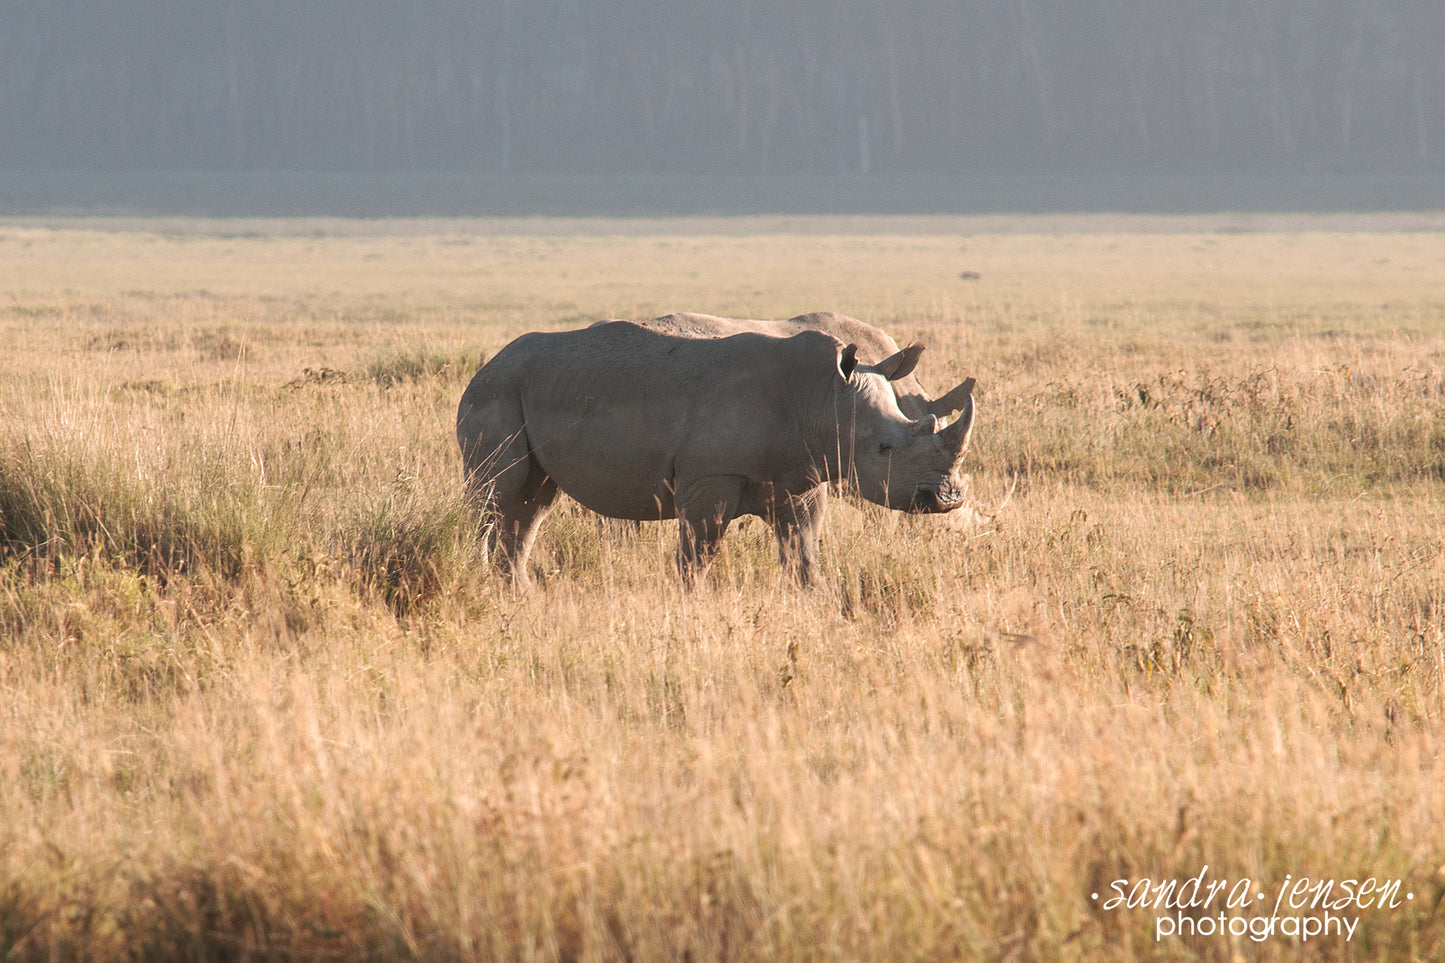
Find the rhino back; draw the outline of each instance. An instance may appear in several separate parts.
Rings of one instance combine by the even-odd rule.
[[[846,343],[858,345],[858,359],[865,364],[875,364],[897,352],[900,348],[891,337],[881,330],[864,322],[833,312],[815,312],[784,320],[738,319],[688,312],[679,312],[631,323],[648,329],[694,339],[722,338],[742,333],[755,333],[784,338],[808,331],[819,331]]]
[[[807,346],[749,334],[737,339],[699,340],[658,333],[627,322],[569,332],[528,334],[506,346],[484,367],[467,391],[478,403],[487,391],[515,396],[521,430],[536,461],[567,493],[587,507],[614,517],[652,519],[673,517],[672,491],[680,478],[729,473],[763,483],[798,474],[807,468],[806,447],[797,427],[797,413],[810,402],[800,395],[796,364],[788,356]]]
[[[879,328],[856,319],[833,312],[815,312],[794,317],[783,323],[791,326],[796,330],[817,330],[830,335],[845,343],[858,345],[858,359],[865,364],[876,364],[897,352],[900,347],[893,338]]]
[[[733,319],[695,313],[675,313],[634,323],[649,329],[695,339],[720,338],[749,332],[787,338],[806,331],[817,331],[858,347],[858,360],[865,365],[877,364],[897,352],[899,347],[895,340],[881,329],[846,315],[827,311],[808,313],[784,320]],[[910,419],[918,419],[926,415],[929,397],[925,389],[912,373],[892,383],[901,408]]]

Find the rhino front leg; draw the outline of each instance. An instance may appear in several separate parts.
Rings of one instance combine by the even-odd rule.
[[[695,586],[708,567],[728,526],[736,515],[744,483],[742,479],[729,476],[718,476],[680,485],[673,494],[679,525],[678,566],[684,581],[690,587]]]
[[[786,497],[775,509],[772,522],[778,545],[781,564],[804,586],[812,584],[816,576],[818,558],[821,523],[826,508],[827,490],[825,485],[820,485],[802,495]]]

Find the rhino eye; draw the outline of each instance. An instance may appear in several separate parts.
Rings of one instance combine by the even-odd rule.
[[[886,442],[882,442],[879,446],[879,453],[882,455],[891,455],[894,446],[890,443]]]

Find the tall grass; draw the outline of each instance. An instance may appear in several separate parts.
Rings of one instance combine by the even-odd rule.
[[[1441,770],[1445,579],[1445,347],[1438,246],[1414,235],[1088,234],[955,237],[607,238],[164,237],[6,228],[0,258],[20,266],[0,330],[17,351],[0,361],[0,950],[13,958],[600,959],[1437,959],[1445,949],[1445,774]],[[737,525],[702,587],[683,592],[671,568],[672,528],[611,531],[566,503],[547,522],[533,558],[539,591],[518,599],[492,575],[463,502],[451,419],[472,364],[517,332],[587,311],[599,316],[698,308],[776,316],[832,306],[929,342],[921,373],[936,386],[978,376],[979,416],[968,467],[981,494],[1020,474],[1015,497],[993,524],[959,531],[836,499],[828,514],[821,590],[801,593],[783,576],[764,525]],[[1398,907],[1362,910],[1353,938],[1155,937],[1155,911],[1103,908],[1114,880],[1189,880],[1207,866],[1212,879],[1249,879],[1273,899],[1286,878],[1402,880]],[[1388,261],[1382,278],[1344,285],[1334,273],[1365,249]],[[960,257],[983,278],[955,289]]]
[[[1120,365],[1102,356],[1039,376],[1027,363],[1009,372],[1005,365],[996,366],[997,384],[1007,382],[1011,390],[994,416],[1017,430],[1010,457],[1017,471],[1067,478],[1095,487],[1148,485],[1149,490],[1183,494],[1215,486],[1238,491],[1321,490],[1335,480],[1349,486],[1445,480],[1445,423],[1438,417],[1445,394],[1445,357],[1436,343],[1411,340],[1342,350],[1330,340],[1289,338],[1262,353],[1256,349],[1199,349],[1174,359]]]

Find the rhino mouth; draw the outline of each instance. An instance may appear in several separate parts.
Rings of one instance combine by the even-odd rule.
[[[950,512],[962,506],[967,498],[963,488],[952,483],[945,483],[936,489],[922,488],[916,489],[907,509],[909,513],[934,514]]]

